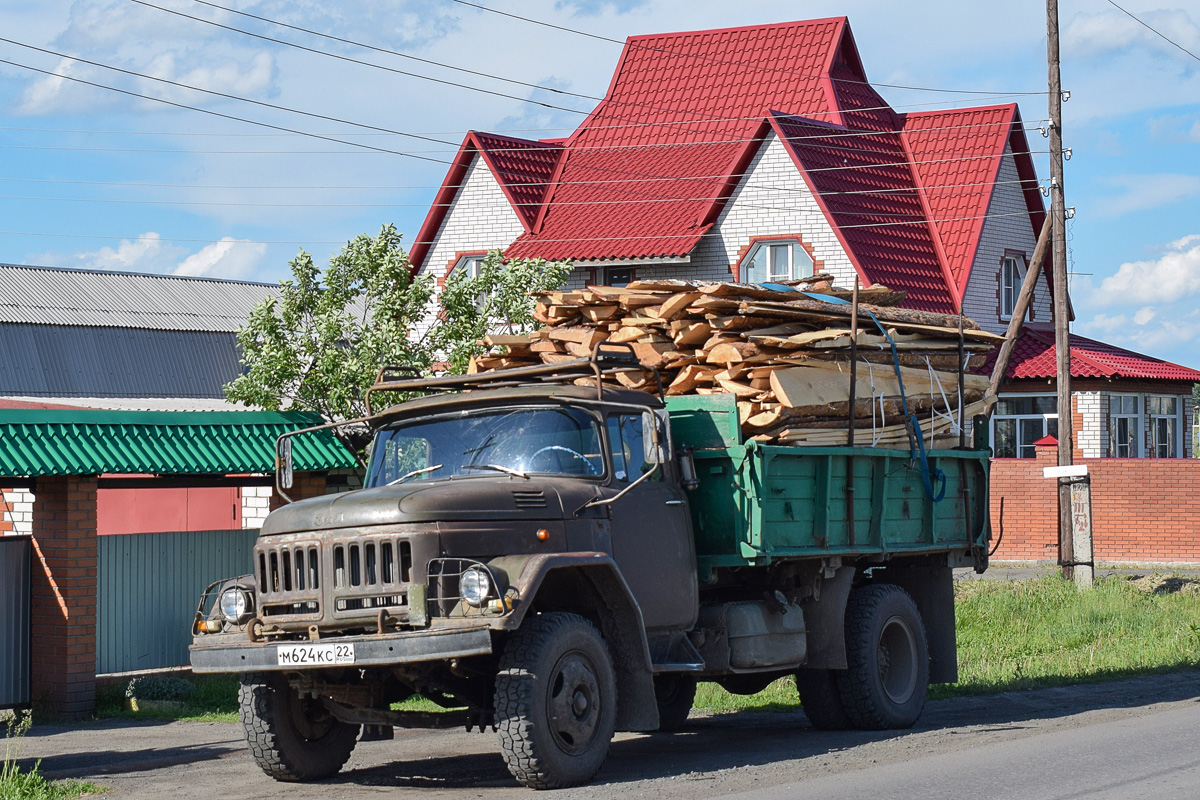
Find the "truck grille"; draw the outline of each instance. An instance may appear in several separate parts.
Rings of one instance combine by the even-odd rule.
[[[412,549],[408,539],[393,537],[362,537],[350,542],[331,541],[262,545],[257,548],[256,567],[260,613],[264,618],[285,616],[311,619],[320,617],[322,599],[329,598],[334,616],[371,614],[385,608],[398,609],[407,605],[408,585],[412,579]]]

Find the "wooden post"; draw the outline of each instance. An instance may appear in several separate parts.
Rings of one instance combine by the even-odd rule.
[[[1065,226],[1064,175],[1062,154],[1061,119],[1062,92],[1060,76],[1058,0],[1047,0],[1047,25],[1050,128],[1049,132],[1051,183],[1051,203],[1055,341],[1057,362],[1058,466],[1072,465],[1072,399],[1070,381],[1069,313]],[[1064,577],[1073,578],[1075,559],[1071,519],[1070,485],[1060,478],[1059,487],[1059,559]]]
[[[850,326],[850,382],[848,399],[850,411],[847,444],[853,448],[855,441],[856,398],[856,375],[859,291],[860,281],[856,273],[852,294],[852,304]]]
[[[852,293],[850,359],[850,381],[848,401],[849,415],[847,441],[848,447],[853,447],[855,442],[856,406],[856,376],[859,292],[860,282],[859,277],[856,273]],[[854,497],[855,492],[854,479],[854,456],[848,453],[846,461],[846,503],[848,543],[852,547],[856,546],[856,531]]]
[[[965,361],[964,320],[962,306],[960,302],[958,333],[958,373],[957,388],[959,443],[960,448],[966,448],[966,431],[964,421],[964,402],[965,392],[964,381]]]

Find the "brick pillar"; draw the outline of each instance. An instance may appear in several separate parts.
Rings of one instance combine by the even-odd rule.
[[[32,515],[34,558],[32,573],[32,696],[35,701],[47,702],[54,712],[66,718],[85,718],[94,708],[95,693],[97,580],[96,476],[38,477]]]
[[[294,484],[292,488],[286,491],[293,501],[322,496],[328,493],[326,472],[295,472],[294,477]],[[270,501],[270,510],[274,510],[285,504],[277,491],[272,490]]]

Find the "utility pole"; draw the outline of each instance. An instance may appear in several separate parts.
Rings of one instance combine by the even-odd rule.
[[[1060,77],[1059,31],[1058,0],[1047,0],[1047,38],[1050,124],[1049,128],[1051,221],[1055,339],[1057,367],[1058,466],[1072,465],[1072,406],[1070,362],[1068,282],[1067,278],[1064,181],[1063,173],[1061,108],[1063,100]],[[1075,565],[1070,484],[1061,476],[1058,480],[1059,514],[1059,558],[1064,578],[1073,578]],[[1030,269],[1041,268],[1041,264],[1031,264]]]

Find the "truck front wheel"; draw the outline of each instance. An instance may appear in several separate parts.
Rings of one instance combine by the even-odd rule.
[[[555,611],[527,619],[506,644],[496,680],[495,709],[500,745],[510,773],[523,785],[537,789],[563,788],[584,783],[592,778],[604,762],[615,727],[616,691],[614,672],[609,651],[595,627],[581,616]]]
[[[336,774],[349,758],[355,746],[360,726],[344,723],[331,716],[317,700],[300,697],[281,674],[248,673],[241,676],[239,691],[240,714],[252,755],[262,770],[271,777],[280,781],[297,782],[317,780]]]
[[[926,698],[929,682],[929,658],[925,632],[918,609],[908,594],[900,587],[888,584],[874,584],[855,590],[849,598],[845,616],[845,629],[848,669],[835,672],[844,711],[856,728],[871,730],[910,728],[919,717]]]

